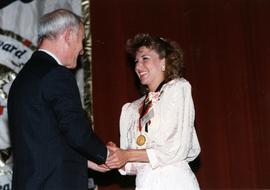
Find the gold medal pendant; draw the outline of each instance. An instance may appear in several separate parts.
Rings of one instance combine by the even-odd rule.
[[[137,141],[136,141],[139,146],[140,146],[144,145],[146,141],[146,137],[144,135],[140,135],[137,137]]]

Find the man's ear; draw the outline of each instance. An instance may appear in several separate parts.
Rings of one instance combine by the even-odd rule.
[[[69,45],[72,38],[74,34],[74,31],[69,28],[65,30],[63,36],[64,34],[64,39],[67,44]]]

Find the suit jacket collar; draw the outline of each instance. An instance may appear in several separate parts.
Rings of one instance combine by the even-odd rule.
[[[46,53],[55,59],[59,65],[64,66],[61,62],[57,57],[56,55],[49,51],[45,49],[38,49],[38,51],[42,51]]]
[[[59,65],[57,61],[50,55],[47,53],[43,51],[35,51],[32,55],[31,59],[33,63],[34,62],[40,62],[45,63],[52,64],[56,66]]]

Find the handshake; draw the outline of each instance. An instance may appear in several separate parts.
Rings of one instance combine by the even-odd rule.
[[[112,142],[108,142],[107,145],[106,145],[109,152],[109,154],[105,163],[106,164],[103,164],[99,165],[93,162],[88,160],[88,168],[92,169],[96,171],[103,172],[103,173],[112,170],[110,169],[115,169],[123,167],[128,161],[128,154],[127,150],[120,149],[120,148],[116,146],[116,144]]]

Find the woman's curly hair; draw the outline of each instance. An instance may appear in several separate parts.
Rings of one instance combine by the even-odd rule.
[[[177,43],[160,37],[152,36],[151,35],[142,33],[143,34],[138,34],[134,36],[134,38],[128,40],[127,43],[127,50],[129,54],[133,57],[135,57],[136,53],[139,49],[140,48],[144,46],[145,47],[155,51],[159,56],[160,60],[161,59],[165,58],[166,67],[165,74],[165,81],[167,82],[173,79],[184,76],[183,75],[183,71],[184,67],[183,62],[183,53],[181,49]]]

